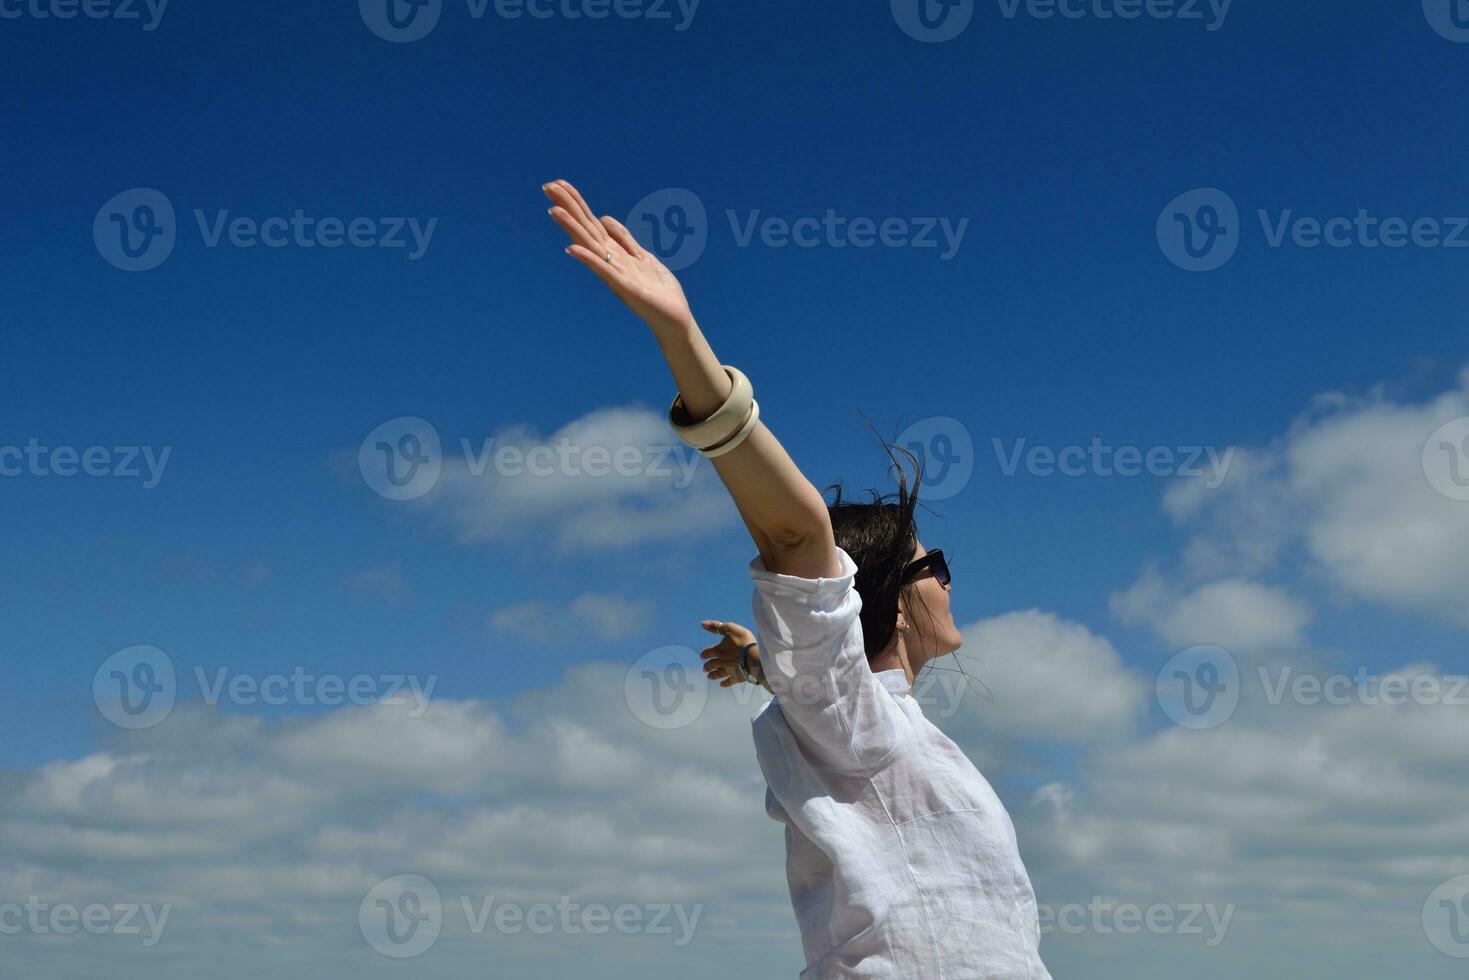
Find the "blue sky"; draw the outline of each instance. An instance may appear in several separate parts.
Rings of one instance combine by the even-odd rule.
[[[562,252],[538,185],[557,176],[576,181],[596,209],[619,216],[666,188],[688,188],[706,209],[707,248],[680,276],[715,350],[753,378],[766,419],[815,482],[881,487],[886,477],[862,416],[888,434],[942,415],[973,441],[973,477],[923,521],[924,540],[952,556],[957,621],[1022,647],[1037,636],[1031,608],[1083,632],[1086,664],[1147,682],[1178,648],[1220,639],[1192,623],[1270,621],[1256,633],[1220,627],[1241,660],[1386,671],[1429,662],[1444,674],[1464,671],[1461,560],[1425,542],[1463,542],[1467,504],[1434,495],[1406,462],[1464,399],[1463,250],[1271,245],[1265,226],[1288,217],[1436,219],[1448,235],[1466,213],[1459,113],[1469,49],[1438,34],[1417,3],[1333,8],[1237,0],[1217,31],[1198,21],[1041,18],[980,2],[959,37],[925,44],[904,33],[887,4],[701,2],[689,22],[643,18],[496,17],[448,1],[432,34],[409,44],[382,41],[350,5],[169,5],[153,31],[124,20],[57,20],[1,0],[0,79],[6,87],[5,385],[0,386],[0,445],[138,446],[171,453],[156,488],[131,478],[1,477],[0,604],[8,666],[0,763],[17,786],[39,786],[47,766],[149,749],[119,736],[92,704],[92,674],[116,650],[147,643],[168,652],[195,702],[194,667],[259,677],[284,672],[435,675],[438,697],[516,716],[597,663],[626,664],[667,643],[700,647],[699,618],[748,618],[747,540],[704,478],[689,490],[601,491],[570,481],[529,502],[502,487],[483,494],[454,462],[460,438],[545,440],[566,428],[652,433],[673,389],[646,331]],[[1006,474],[995,448],[1025,446],[1240,447],[1248,471],[1194,510],[1173,479]],[[966,747],[1002,790],[1025,837],[1036,788],[1067,784],[1102,809],[1087,732],[1050,740],[1018,723],[1009,730],[978,722]],[[425,249],[208,246],[195,218],[292,216],[435,221]],[[403,415],[427,419],[450,448],[444,484],[419,502],[385,501],[358,474],[357,448],[378,424]],[[967,223],[957,249],[741,246],[737,227],[831,213],[847,220]],[[127,273],[106,262],[91,227],[108,200],[135,187],[160,190],[177,213],[176,246],[156,270]],[[1239,210],[1237,253],[1214,272],[1185,272],[1156,233],[1165,206],[1195,188],[1218,188]],[[1146,875],[1041,844],[1030,860],[1043,894],[1117,893]],[[781,904],[778,841],[758,809],[758,781],[745,816],[766,850],[760,923],[773,935],[770,969],[796,973],[793,925]],[[559,536],[582,521],[628,521],[654,504],[682,507],[683,533],[574,548]],[[1378,913],[1325,879],[1351,879],[1379,842],[1347,836],[1340,854],[1301,874],[1298,893],[1331,893],[1348,915]],[[223,707],[267,733],[334,719],[317,705]],[[1122,758],[1174,742],[1165,713],[1145,698]],[[1296,942],[1225,943],[1218,976],[1309,942],[1302,924]],[[7,865],[14,876],[62,866],[111,875],[111,863],[49,851]],[[1005,649],[974,646],[967,666],[1003,697]],[[1059,958],[1104,955],[1135,976],[1134,946],[1060,945]],[[1447,976],[1450,964],[1419,937],[1403,946],[1420,976]],[[737,732],[726,763],[731,784],[749,783],[754,762]],[[1464,862],[1462,847],[1403,861]],[[1022,756],[984,765],[1001,744]],[[577,887],[571,870],[546,888]]]

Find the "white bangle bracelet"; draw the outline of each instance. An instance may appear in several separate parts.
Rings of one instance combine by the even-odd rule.
[[[681,394],[675,398],[669,410],[669,423],[681,440],[700,452],[720,446],[739,433],[747,422],[753,401],[753,388],[746,376],[736,368],[726,365],[722,367],[731,380],[732,386],[730,393],[721,406],[708,418],[699,422],[689,422]]]
[[[744,423],[728,440],[707,449],[700,450],[701,454],[707,458],[712,459],[718,458],[736,449],[747,439],[759,421],[759,409],[758,402],[752,400],[749,414]]]

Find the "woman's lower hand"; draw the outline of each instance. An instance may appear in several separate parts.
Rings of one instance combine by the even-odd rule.
[[[654,254],[642,248],[628,229],[610,215],[598,218],[574,186],[564,179],[543,185],[543,191],[553,204],[549,214],[572,240],[567,252],[595,272],[622,301],[646,322],[661,337],[693,325],[693,316],[682,288],[677,279]]]
[[[703,629],[721,637],[720,642],[703,650],[701,654],[705,675],[709,680],[718,682],[720,687],[729,687],[745,681],[740,674],[739,661],[740,651],[746,646],[756,642],[756,634],[739,624],[714,620],[706,620],[700,623]],[[759,650],[757,646],[749,653],[748,664],[757,677],[762,676],[760,669]]]

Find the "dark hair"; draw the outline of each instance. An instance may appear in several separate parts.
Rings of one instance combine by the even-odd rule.
[[[840,483],[826,489],[835,496],[828,508],[837,546],[847,552],[856,565],[855,587],[862,600],[861,621],[866,655],[870,659],[887,647],[896,628],[900,597],[909,596],[908,609],[913,609],[917,587],[903,581],[903,573],[911,562],[918,542],[915,516],[923,467],[912,453],[878,438],[891,462],[898,484],[897,491],[884,494],[870,488],[856,501],[844,499]],[[911,465],[913,472],[911,483],[899,454]]]

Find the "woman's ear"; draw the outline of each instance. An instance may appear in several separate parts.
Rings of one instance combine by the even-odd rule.
[[[900,594],[898,601],[898,609],[895,621],[895,629],[900,633],[904,635],[908,634],[911,628],[907,622],[905,597]]]

